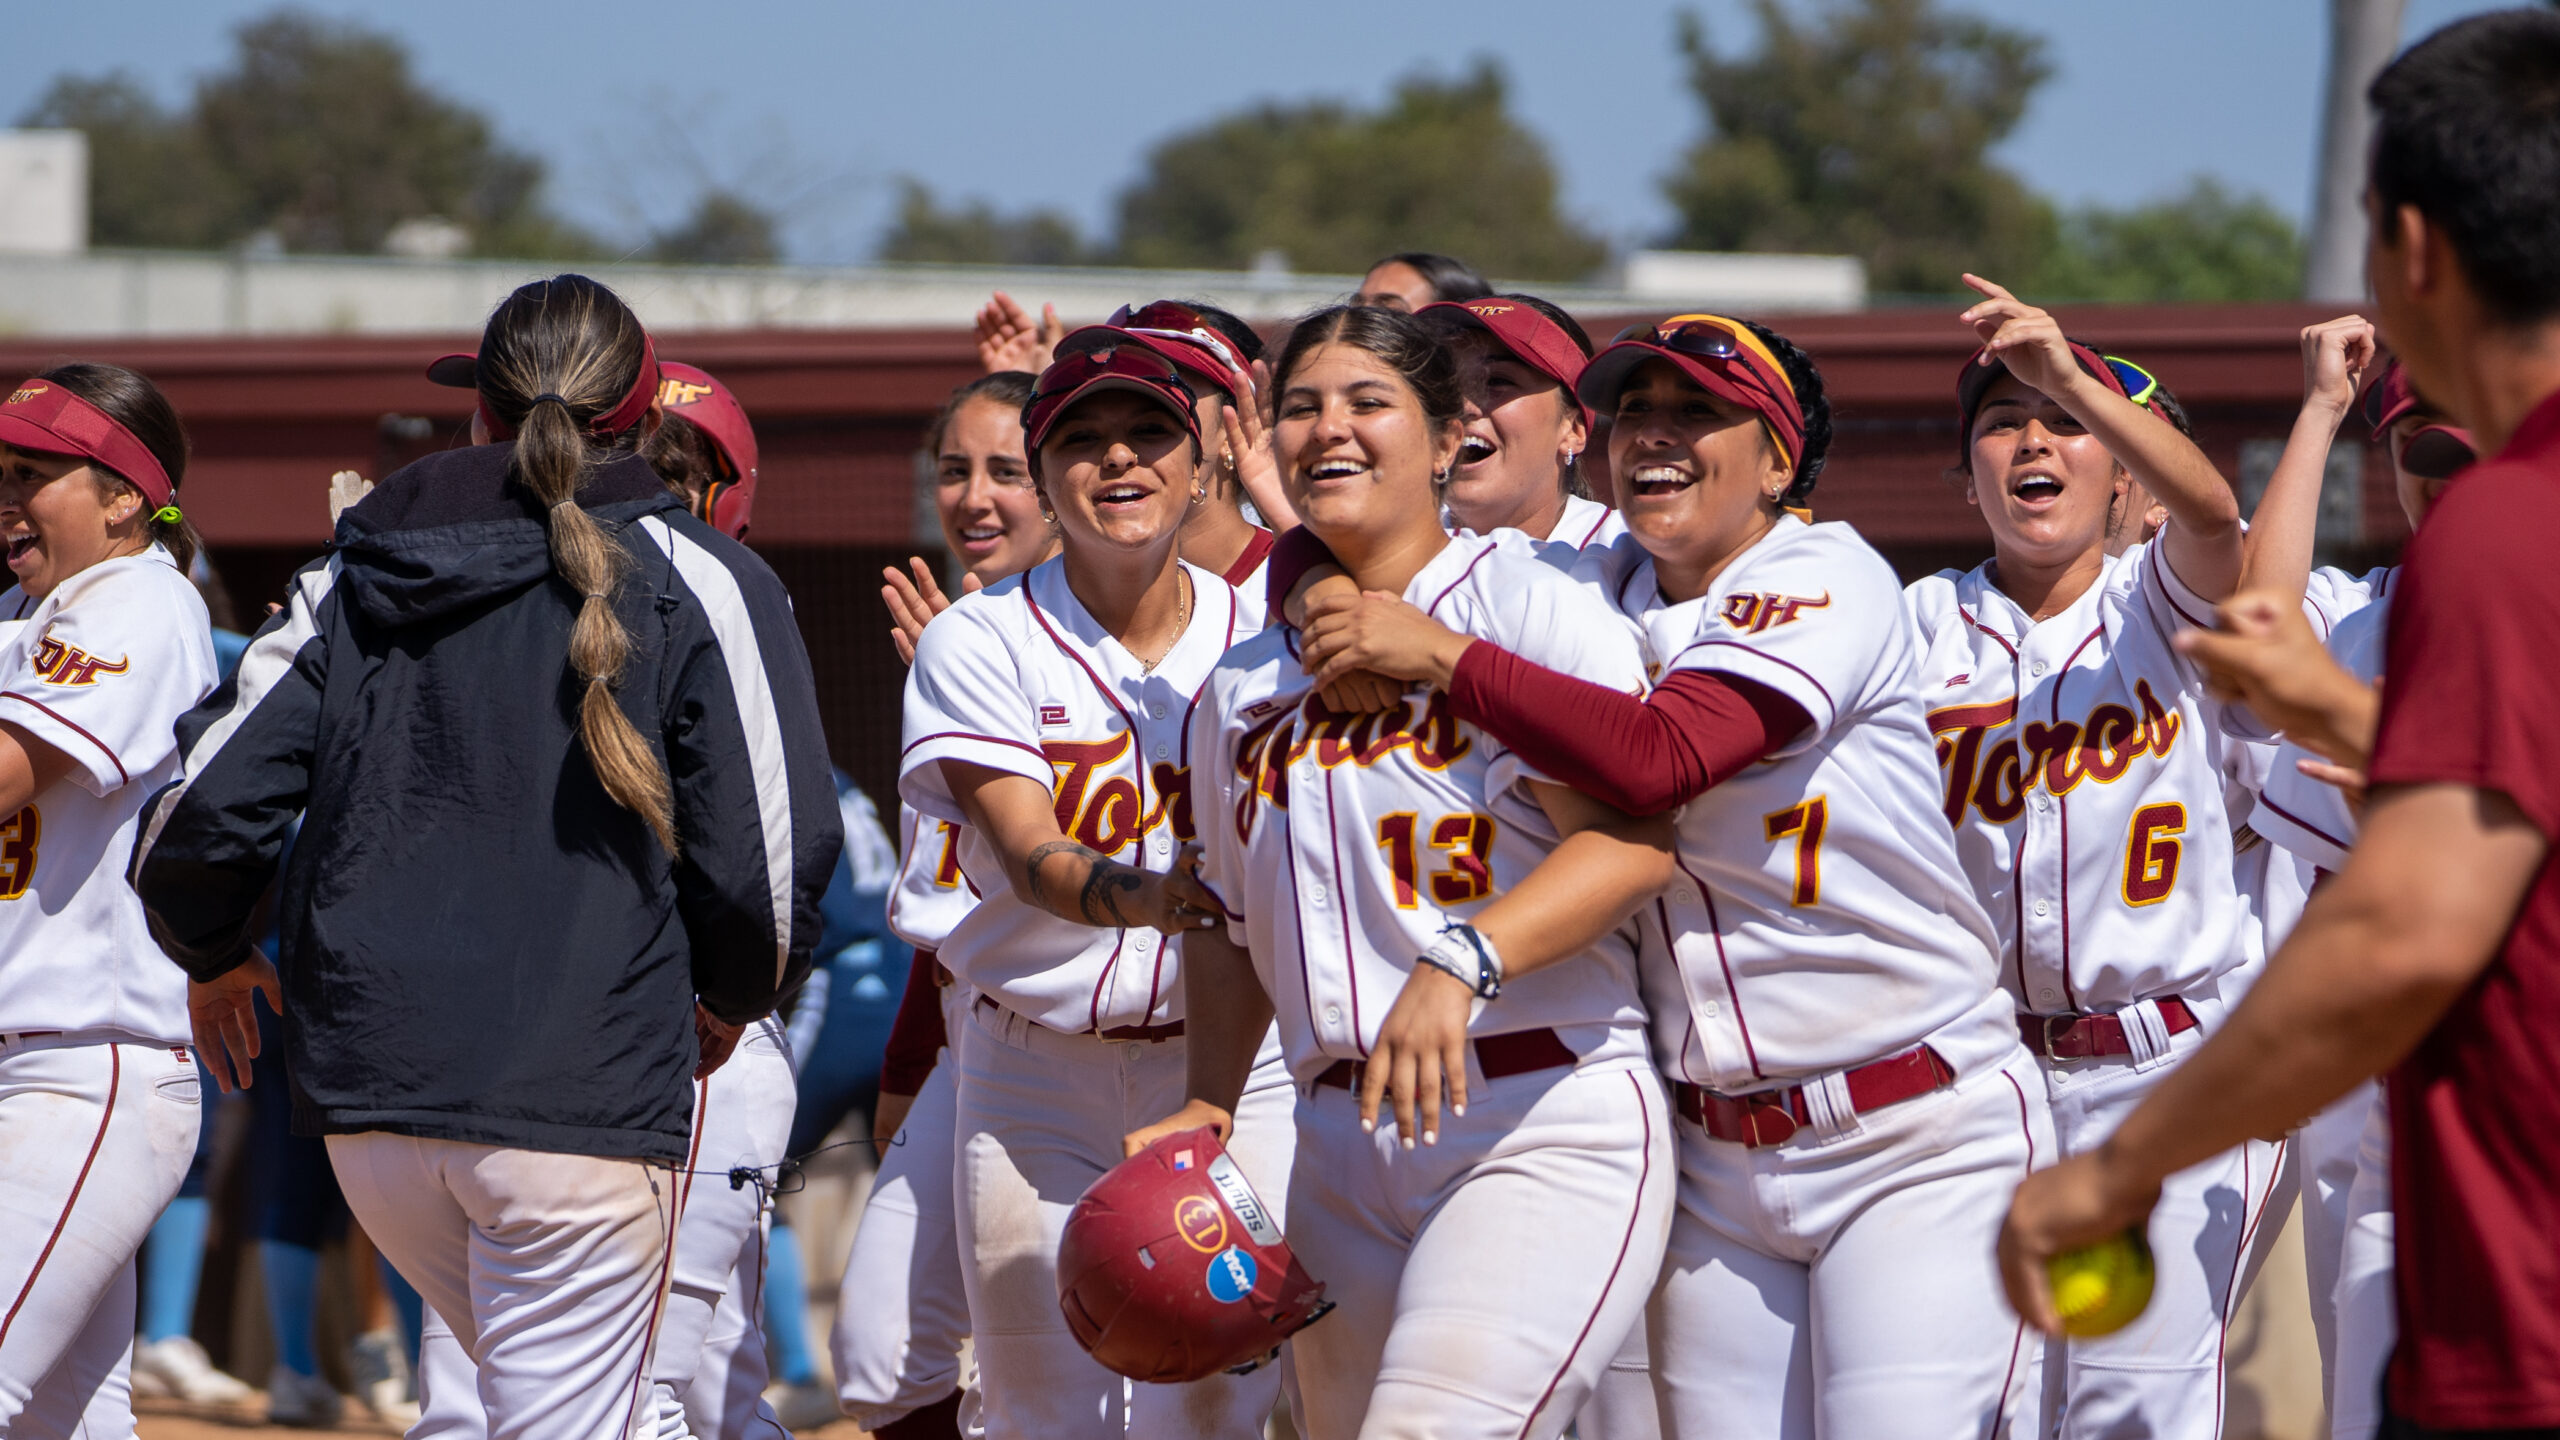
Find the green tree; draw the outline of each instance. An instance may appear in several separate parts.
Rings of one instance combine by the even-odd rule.
[[[208,249],[234,237],[242,204],[227,175],[210,164],[198,135],[185,117],[166,112],[130,73],[120,72],[93,78],[60,75],[16,123],[28,127],[84,131],[89,143],[91,237],[97,245]]]
[[[1507,82],[1492,61],[1480,60],[1457,80],[1415,74],[1399,82],[1385,106],[1369,111],[1327,101],[1264,104],[1167,139],[1149,154],[1145,176],[1119,199],[1119,258],[1136,265],[1242,268],[1266,250],[1279,250],[1301,270],[1357,273],[1385,253],[1421,249],[1457,254],[1488,273],[1527,278],[1575,278],[1593,271],[1607,255],[1604,243],[1560,213],[1557,171],[1543,143],[1507,111]]]
[[[471,228],[476,239],[518,232],[529,223],[541,175],[538,163],[498,143],[484,116],[427,88],[413,75],[404,46],[387,34],[286,10],[246,23],[236,34],[238,52],[233,64],[198,87],[195,118],[216,164],[240,186],[253,224],[276,232],[290,250],[374,252],[393,226],[411,217],[442,216]]]
[[[894,261],[968,264],[1069,265],[1089,263],[1095,258],[1081,237],[1072,218],[1054,210],[1036,209],[1012,215],[1001,214],[984,201],[972,201],[946,209],[923,182],[908,177],[900,181],[901,194],[898,218],[880,246],[881,258]]]
[[[479,253],[561,259],[598,252],[600,245],[551,213],[542,202],[543,168],[537,159],[499,143],[483,115],[430,89],[414,75],[401,42],[386,34],[285,9],[246,23],[235,32],[236,53],[227,67],[202,81],[183,115],[164,112],[130,76],[58,77],[22,122],[82,129],[92,141],[92,233],[100,243],[194,247],[229,245],[264,230],[298,251],[372,252],[401,221],[437,216],[466,226]]]
[[[654,259],[672,262],[737,265],[774,263],[782,257],[775,216],[730,191],[714,188],[705,191],[684,223],[658,234],[650,250]]]
[[[2209,177],[2198,176],[2180,195],[2130,208],[2083,207],[2064,215],[2058,244],[2034,282],[2039,298],[2132,303],[2170,301],[2230,302],[2291,299],[2301,291],[2306,245],[2291,221],[2260,195],[2236,195]]]
[[[1935,0],[1825,0],[1801,23],[1777,0],[1751,0],[1762,39],[1757,52],[1729,60],[1710,50],[1703,22],[1690,13],[1679,21],[1678,40],[1711,132],[1684,154],[1663,188],[1681,218],[1669,243],[1686,248],[1855,254],[1866,261],[1872,286],[1885,292],[1953,292],[1965,269],[1998,277],[2030,274],[2053,241],[2052,210],[1987,153],[2015,128],[2050,71],[2040,38],[1939,8]]]

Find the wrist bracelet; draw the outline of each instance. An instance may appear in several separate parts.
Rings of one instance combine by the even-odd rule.
[[[1489,1001],[1498,997],[1501,988],[1502,970],[1498,954],[1493,945],[1473,926],[1462,921],[1450,923],[1432,945],[1417,957],[1419,963],[1431,965],[1465,984],[1478,999]]]

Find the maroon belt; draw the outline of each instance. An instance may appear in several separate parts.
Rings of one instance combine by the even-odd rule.
[[[1684,1082],[1674,1082],[1675,1105],[1683,1116],[1701,1125],[1712,1138],[1763,1148],[1783,1143],[1813,1120],[1801,1086],[1730,1097]],[[1844,1073],[1852,1106],[1858,1114],[1874,1111],[1944,1088],[1954,1080],[1954,1069],[1933,1048],[1923,1045]]]
[[[2067,1061],[2132,1054],[2133,1049],[2120,1013],[2077,1015],[2040,1015],[2021,1013],[2016,1016],[2021,1035],[2028,1048],[2044,1060]],[[2199,1021],[2183,999],[2172,996],[2156,1000],[2167,1033],[2174,1035],[2197,1028]]]
[[[1580,1057],[1550,1029],[1542,1028],[1484,1037],[1472,1043],[1481,1070],[1487,1080],[1576,1065]],[[1356,1091],[1360,1085],[1361,1063],[1347,1059],[1337,1061],[1314,1079],[1315,1085]]]
[[[1109,1041],[1155,1042],[1181,1038],[1185,1032],[1184,1022],[1178,1020],[1167,1024],[1124,1026],[1090,1032],[1084,1032]],[[976,1002],[980,1007],[1001,1012],[1005,1007],[981,992]]]

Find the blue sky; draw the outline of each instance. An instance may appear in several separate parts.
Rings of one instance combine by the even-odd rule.
[[[404,37],[426,79],[490,113],[508,140],[551,161],[557,203],[607,234],[633,236],[675,217],[706,181],[739,187],[783,213],[794,258],[843,261],[865,255],[889,212],[897,175],[916,174],[945,194],[1062,207],[1096,230],[1156,139],[1253,100],[1324,95],[1370,103],[1416,67],[1459,70],[1475,54],[1495,56],[1511,76],[1515,108],[1558,157],[1569,210],[1619,243],[1642,241],[1669,221],[1654,181],[1700,127],[1671,39],[1678,10],[1697,9],[1721,49],[1747,47],[1754,30],[1742,0],[1364,0],[1290,0],[1282,5],[1120,0],[1059,4],[852,0],[444,0],[432,5],[314,0],[303,8],[366,22]],[[2046,36],[2057,72],[2002,155],[2036,187],[2065,201],[2138,202],[2207,172],[2299,215],[2307,208],[2328,9],[2322,0],[1954,0],[1954,4]],[[55,72],[130,69],[173,104],[229,54],[228,31],[273,0],[122,0],[112,4],[34,7],[15,23],[21,108]],[[2407,36],[2488,6],[2473,0],[2408,0]]]

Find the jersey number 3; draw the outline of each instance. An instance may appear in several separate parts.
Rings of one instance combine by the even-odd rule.
[[[34,805],[27,805],[0,826],[0,901],[16,900],[23,896],[31,884],[37,862],[41,831],[41,814]]]
[[[1433,901],[1444,906],[1483,900],[1493,892],[1488,863],[1497,827],[1493,818],[1483,814],[1459,813],[1443,816],[1432,825],[1428,839],[1432,847],[1450,852],[1447,865],[1429,876]],[[1385,851],[1396,903],[1400,908],[1415,909],[1419,896],[1418,816],[1413,812],[1396,812],[1379,818],[1377,844]]]

